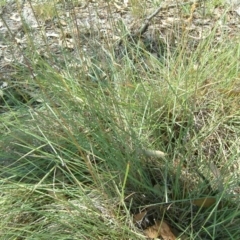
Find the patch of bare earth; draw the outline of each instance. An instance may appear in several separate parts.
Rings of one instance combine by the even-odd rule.
[[[101,51],[98,50],[104,48],[110,49],[111,46],[116,46],[121,39],[123,26],[132,34],[136,33],[148,20],[151,15],[160,6],[154,6],[150,1],[140,6],[136,14],[132,8],[131,1],[87,1],[80,4],[65,3],[59,0],[53,7],[53,12],[58,11],[53,17],[44,13],[44,8],[39,1],[25,1],[18,5],[15,1],[11,1],[1,8],[0,31],[0,48],[1,86],[8,84],[14,80],[15,65],[21,64],[26,65],[28,56],[33,51],[40,56],[53,61],[54,66],[58,69],[61,67],[62,51],[68,52],[70,56],[68,64],[71,65],[83,64],[85,53],[93,57],[100,54],[101,59]],[[161,3],[159,12],[148,22],[148,26],[142,37],[151,43],[150,50],[154,53],[158,54],[157,43],[160,40],[171,48],[181,44],[185,44],[182,39],[187,39],[187,46],[192,52],[199,41],[209,36],[216,27],[216,33],[215,38],[216,42],[221,41],[223,36],[228,36],[229,40],[237,36],[240,28],[240,23],[238,14],[231,8],[227,9],[227,6],[220,6],[211,9],[211,12],[206,12],[204,1],[192,2],[184,2],[166,1]],[[34,41],[33,45],[29,43],[29,35]]]

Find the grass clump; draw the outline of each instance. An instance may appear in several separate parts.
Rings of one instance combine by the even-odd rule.
[[[207,38],[196,41],[192,52],[192,39],[186,34],[178,33],[183,44],[176,41],[173,47],[158,39],[150,39],[143,35],[138,39],[130,36],[127,28],[117,29],[112,25],[114,34],[121,32],[116,43],[105,37],[103,43],[100,36],[92,29],[84,29],[84,37],[80,34],[77,23],[73,21],[72,30],[83,40],[84,46],[78,43],[74,48],[59,44],[57,52],[46,51],[52,48],[52,39],[48,39],[43,31],[40,35],[45,43],[45,52],[36,50],[43,47],[42,42],[30,43],[24,48],[16,46],[23,57],[23,62],[17,60],[12,62],[13,74],[10,80],[3,89],[0,133],[1,218],[0,239],[49,239],[50,233],[57,239],[131,239],[144,239],[148,229],[161,220],[167,221],[177,239],[236,239],[239,234],[239,158],[239,88],[238,84],[239,72],[239,44],[236,38],[227,42],[227,36],[222,36],[223,41],[216,41],[217,31],[213,31]],[[65,24],[78,17],[77,9],[73,6],[71,18]],[[77,41],[64,33],[61,42]],[[84,13],[93,14],[94,3],[89,4]],[[137,1],[131,1],[134,16],[138,10]],[[146,214],[138,221],[133,220],[138,214],[146,210]],[[114,13],[109,2],[107,6],[109,16]],[[33,37],[29,27],[26,35]],[[65,31],[63,25],[61,31]]]

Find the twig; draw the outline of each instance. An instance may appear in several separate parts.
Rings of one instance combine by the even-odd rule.
[[[194,0],[196,1],[192,0],[194,1],[190,1],[182,3],[177,3],[168,5],[166,4],[161,4],[151,15],[146,18],[142,26],[135,34],[136,36],[140,36],[146,32],[150,23],[151,20],[162,10],[176,7],[177,6],[182,6],[190,4],[199,3],[205,0]]]

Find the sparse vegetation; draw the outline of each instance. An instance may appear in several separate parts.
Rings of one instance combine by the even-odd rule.
[[[3,12],[0,19],[4,29],[0,41],[8,49],[1,52],[1,60],[0,99],[0,162],[1,206],[0,239],[49,239],[49,235],[56,239],[143,239],[150,238],[175,239],[161,232],[160,221],[171,228],[171,233],[178,239],[237,239],[240,234],[239,183],[240,168],[239,163],[240,110],[239,59],[240,51],[239,36],[233,31],[225,32],[229,12],[223,2],[215,1],[215,10],[221,5],[217,18],[206,4],[181,4],[160,10],[161,20],[155,16],[142,36],[134,34],[144,23],[144,19],[157,8],[159,2],[130,1],[124,5],[116,1],[99,1],[79,2],[70,0],[47,3],[28,1],[24,4],[6,3],[15,11],[14,19],[9,12]],[[22,30],[15,31],[6,17],[17,21]],[[119,12],[130,16],[115,19]],[[208,28],[196,24],[202,21],[209,24]],[[35,14],[24,15],[27,10]]]

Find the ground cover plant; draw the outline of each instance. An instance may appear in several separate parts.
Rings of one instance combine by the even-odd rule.
[[[240,106],[239,63],[240,48],[239,39],[239,17],[232,6],[222,1],[177,2],[145,1],[55,1],[50,3],[42,1],[1,1],[0,36],[0,164],[1,204],[0,239],[96,239],[237,239],[240,234],[239,177],[240,173],[239,158]]]

